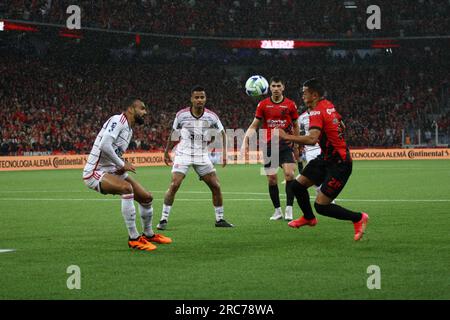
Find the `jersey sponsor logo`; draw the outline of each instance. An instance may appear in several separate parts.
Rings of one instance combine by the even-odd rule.
[[[288,106],[280,105],[280,108],[288,108]]]
[[[326,112],[330,115],[334,112],[336,112],[335,108],[329,108],[331,109],[327,109]]]
[[[196,141],[208,141],[206,136],[202,134],[198,134],[192,133],[190,135],[190,139]]]
[[[310,116],[320,115],[322,113],[319,111],[311,111],[310,114]]]
[[[275,106],[271,105],[267,105],[266,108],[273,108]]]
[[[194,120],[192,121],[186,121],[184,124],[185,127],[188,128],[207,128],[210,126],[208,121],[206,120]]]
[[[287,124],[287,120],[267,120],[267,124],[269,128],[276,128],[283,127]]]

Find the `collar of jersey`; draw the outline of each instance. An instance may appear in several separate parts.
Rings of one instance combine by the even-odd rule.
[[[196,119],[200,119],[204,114],[205,112],[205,108],[204,106],[202,114],[198,117],[193,114],[192,109],[193,108],[191,105],[190,110],[190,112],[192,116]]]
[[[271,96],[269,97],[271,102],[274,104],[280,104],[284,102],[285,98],[285,96],[283,96],[283,99],[279,102],[275,102],[273,101]]]

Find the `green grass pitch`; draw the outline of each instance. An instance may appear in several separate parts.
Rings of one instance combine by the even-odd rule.
[[[166,234],[175,240],[172,245],[160,245],[154,252],[139,252],[128,250],[126,229],[120,212],[120,197],[102,195],[87,189],[81,179],[81,170],[21,172],[0,172],[0,249],[15,249],[15,252],[0,253],[0,299],[274,299],[450,299],[450,161],[359,161],[354,163],[353,173],[344,191],[338,198],[338,203],[354,211],[363,210],[369,213],[370,221],[366,235],[361,242],[354,242],[351,223],[318,216],[319,224],[314,228],[290,229],[285,221],[268,221],[273,210],[267,191],[266,177],[260,175],[259,166],[229,166],[218,171],[224,195],[225,217],[237,227],[230,229],[214,228],[214,214],[210,193],[205,184],[199,181],[194,171],[190,171],[176,198]],[[170,167],[138,168],[137,179],[154,194],[154,227],[161,216],[162,198],[170,179]],[[81,271],[81,290],[69,290],[66,285],[69,265],[78,265]],[[369,265],[379,266],[381,273],[381,289],[368,290]],[[285,202],[284,185],[280,185],[283,207]],[[295,216],[299,216],[299,208],[295,203]]]

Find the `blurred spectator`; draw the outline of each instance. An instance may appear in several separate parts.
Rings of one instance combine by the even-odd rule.
[[[331,1],[317,0],[313,1],[271,0],[227,1],[220,0],[198,1],[151,0],[119,1],[100,1],[82,0],[75,3],[80,6],[82,14],[82,26],[89,27],[168,34],[212,36],[265,37],[277,36],[302,38],[359,37],[438,35],[448,35],[450,28],[450,5],[448,0],[400,0],[396,1],[384,0],[373,1],[369,0],[360,0],[356,9],[346,9],[343,1]],[[65,24],[67,18],[66,9],[74,1],[64,0],[30,0],[26,1],[8,0],[1,8],[0,17],[61,24]],[[382,30],[368,30],[365,22],[369,16],[366,12],[367,7],[375,3],[380,7],[382,15]]]

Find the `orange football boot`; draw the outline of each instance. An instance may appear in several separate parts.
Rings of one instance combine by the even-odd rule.
[[[299,219],[293,220],[287,224],[293,228],[299,228],[306,225],[313,227],[314,226],[317,224],[317,219],[315,218],[309,220],[305,218],[303,217],[305,216],[301,216]]]
[[[367,213],[362,212],[362,217],[360,221],[356,222],[353,223],[355,232],[354,239],[356,241],[360,240],[363,236],[364,233],[367,226],[369,217]]]
[[[149,237],[144,234],[141,237],[145,239],[146,241],[151,242],[155,242],[161,244],[168,244],[172,243],[172,239],[161,234],[156,234],[156,233],[151,237]]]
[[[156,249],[157,247],[153,244],[145,239],[144,237],[140,236],[139,238],[135,239],[129,239],[128,241],[128,245],[129,247],[134,249],[148,251],[152,251]]]

